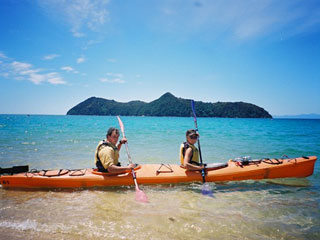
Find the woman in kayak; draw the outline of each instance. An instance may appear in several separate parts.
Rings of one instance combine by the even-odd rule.
[[[95,156],[95,163],[98,169],[98,171],[103,172],[117,173],[121,173],[127,170],[129,170],[135,167],[137,165],[133,164],[130,164],[125,167],[122,167],[120,163],[118,162],[119,156],[119,152],[121,148],[122,144],[126,143],[128,139],[124,138],[118,143],[119,135],[119,130],[115,128],[112,127],[107,130],[106,139],[102,141],[100,141],[96,149]]]
[[[197,141],[199,134],[193,129],[191,129],[186,131],[186,139],[187,141],[181,144],[180,151],[180,156],[181,166],[187,169],[188,170],[200,170],[204,169],[204,165],[199,164],[199,153],[198,148],[194,145]]]

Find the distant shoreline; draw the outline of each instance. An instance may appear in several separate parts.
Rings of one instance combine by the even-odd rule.
[[[89,116],[104,117],[115,117],[118,115],[75,115],[55,114],[38,114],[32,113],[34,114],[16,113],[0,113],[0,116],[6,116],[4,115],[11,116],[56,116],[75,117]],[[302,115],[282,115],[284,116],[273,115],[273,118],[269,120],[275,119],[292,120],[320,120],[320,113],[319,115],[315,114],[315,116],[307,116],[307,118],[304,114]],[[267,119],[265,118],[241,118],[221,117],[198,117],[201,118],[208,118],[227,119]],[[188,117],[170,116],[122,116],[125,117],[160,117],[185,118],[189,118],[192,116]]]
[[[273,115],[273,118],[280,119],[320,119],[320,114],[301,114],[297,115]]]

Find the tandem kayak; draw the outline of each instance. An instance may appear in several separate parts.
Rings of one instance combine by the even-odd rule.
[[[75,170],[61,169],[59,170],[45,170],[39,171],[33,170],[10,175],[4,175],[0,176],[0,182],[3,189],[20,188],[26,189],[43,188],[86,188],[95,187],[114,186],[135,185],[130,171],[119,174],[103,173],[99,172],[95,169],[79,169]],[[205,181],[210,182],[271,179],[278,178],[307,177],[313,174],[315,163],[317,159],[316,155],[307,157],[280,159],[266,159],[243,161],[230,160],[226,163],[209,165],[206,174]],[[135,169],[136,177],[139,184],[164,184],[192,182],[198,182],[202,181],[201,171],[190,171],[183,168],[179,165],[171,164],[145,164],[139,166]]]

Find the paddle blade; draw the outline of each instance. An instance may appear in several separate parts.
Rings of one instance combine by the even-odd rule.
[[[210,197],[213,197],[213,192],[211,187],[208,183],[204,183],[202,186],[202,194]]]
[[[119,116],[117,116],[117,117],[119,124],[123,137],[125,136],[124,133],[124,126]]]
[[[136,201],[146,203],[150,202],[148,200],[148,199],[147,195],[141,190],[137,188],[136,189],[136,193],[135,197]]]

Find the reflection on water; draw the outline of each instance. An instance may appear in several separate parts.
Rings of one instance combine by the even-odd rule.
[[[214,194],[214,198],[206,197],[201,194],[201,184],[142,186],[151,201],[147,204],[139,203],[134,200],[134,188],[130,187],[90,189],[78,191],[28,191],[6,190],[0,189],[1,202],[0,213],[0,235],[15,239],[23,238],[58,239],[89,239],[96,238],[121,239],[240,239],[320,239],[320,198],[319,191],[310,186],[295,187],[270,183],[263,181],[245,181],[236,183],[211,184]]]

